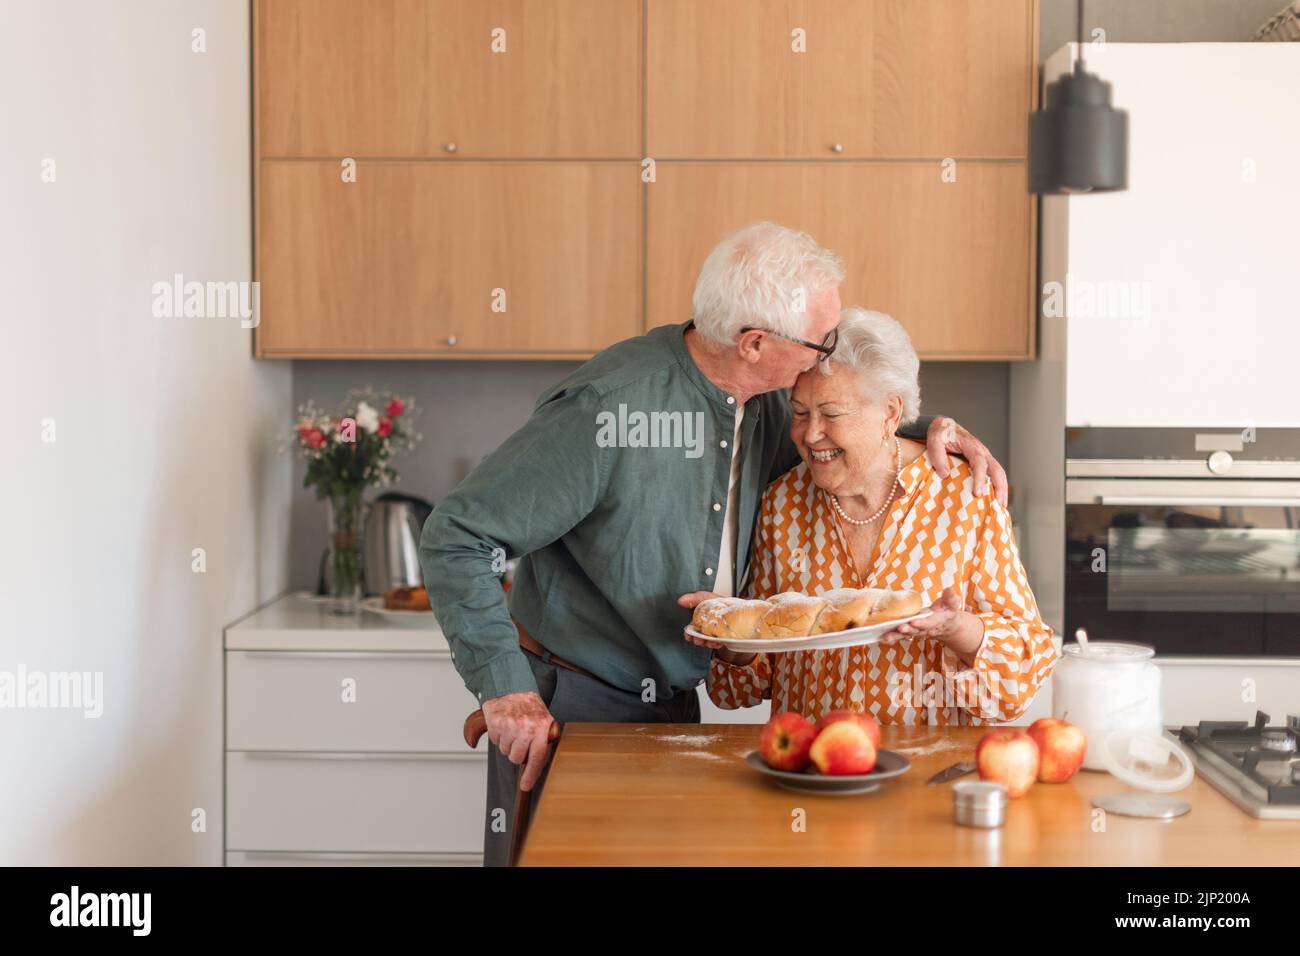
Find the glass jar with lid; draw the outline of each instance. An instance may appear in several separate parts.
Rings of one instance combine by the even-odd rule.
[[[1133,731],[1161,735],[1163,731],[1161,697],[1161,673],[1154,661],[1154,647],[1134,643],[1088,641],[1085,635],[1081,643],[1065,645],[1053,677],[1053,715],[1080,727],[1087,736],[1088,744],[1083,767],[1092,770],[1107,770],[1101,750],[1108,735],[1115,731]]]

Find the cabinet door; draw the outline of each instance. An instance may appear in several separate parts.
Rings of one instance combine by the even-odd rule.
[[[1036,22],[1034,0],[709,0],[647,0],[647,145],[655,158],[868,158],[1024,157],[1033,78]]]
[[[638,163],[499,163],[359,162],[356,182],[342,183],[338,162],[263,161],[261,172],[259,271],[262,319],[258,334],[259,353],[266,356],[483,357],[582,357],[640,331],[641,200]]]
[[[263,851],[464,854],[481,852],[488,759],[482,755],[350,752],[226,752],[227,846],[230,851]]]
[[[700,267],[711,247],[725,234],[748,223],[765,219],[803,230],[844,258],[847,274],[841,291],[843,302],[889,313],[906,327],[923,358],[1011,359],[1028,357],[1031,349],[1030,203],[1023,164],[959,164],[957,182],[943,182],[938,163],[743,163],[661,163],[655,184],[648,186],[647,307],[650,326],[681,321],[689,314],[692,289]]]
[[[950,157],[1027,158],[1028,115],[1033,108],[1038,29],[1035,0],[872,0],[874,65],[871,113],[876,157]]]
[[[257,61],[261,155],[382,157],[441,156],[635,158],[640,150],[641,8],[637,0],[333,0],[258,0]]]
[[[232,750],[466,752],[461,726],[465,715],[478,705],[455,670],[449,653],[370,653],[314,651],[232,651],[226,653],[227,747]],[[360,691],[348,706],[339,707],[339,687],[350,678]]]
[[[800,0],[647,0],[647,65],[646,88],[647,142],[650,155],[659,158],[682,156],[773,157],[792,155],[799,140],[802,69],[790,43]]]

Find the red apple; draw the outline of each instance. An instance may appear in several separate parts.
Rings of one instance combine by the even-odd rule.
[[[809,752],[817,733],[815,726],[799,713],[783,712],[773,717],[766,723],[760,736],[759,751],[762,758],[773,769],[794,772],[802,771],[809,763]]]
[[[845,720],[854,720],[865,729],[871,737],[874,746],[878,752],[881,746],[881,728],[878,722],[870,715],[845,709],[838,709],[828,713],[817,723],[817,730],[819,734],[833,723]]]
[[[817,734],[810,751],[811,760],[820,773],[828,775],[853,775],[870,773],[875,767],[877,759],[877,750],[870,733],[858,720],[839,720],[831,723],[821,732]]]
[[[1026,733],[1009,730],[994,730],[985,734],[977,744],[975,758],[980,779],[1000,783],[1006,787],[1010,798],[1016,798],[1028,791],[1038,777],[1039,761],[1038,747],[1033,738]]]
[[[1040,758],[1038,781],[1048,783],[1061,783],[1069,780],[1079,769],[1084,759],[1087,748],[1087,737],[1082,729],[1059,718],[1041,718],[1030,725],[1027,731],[1038,747]]]

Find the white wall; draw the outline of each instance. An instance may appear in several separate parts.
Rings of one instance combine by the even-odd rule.
[[[0,116],[5,117],[0,167],[0,260],[4,331],[0,392],[10,428],[0,481],[3,546],[0,564],[0,670],[103,671],[103,715],[92,720],[70,710],[0,709],[0,864],[218,864],[221,858],[221,628],[285,587],[290,463],[275,443],[292,410],[289,366],[255,362],[238,318],[154,318],[152,285],[177,273],[201,282],[251,279],[248,4],[229,0],[25,0],[7,4],[0,39]],[[207,810],[207,833],[191,832],[191,811]],[[206,549],[206,573],[191,572],[193,548]],[[191,52],[194,28],[206,29],[206,53]],[[44,159],[55,159],[55,182],[41,182]],[[54,442],[43,441],[44,420],[54,419]]]

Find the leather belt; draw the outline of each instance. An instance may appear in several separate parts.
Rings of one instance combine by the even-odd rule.
[[[520,647],[525,650],[557,666],[596,680],[600,680],[594,674],[551,653],[526,630],[516,619],[514,622],[518,632]]]

